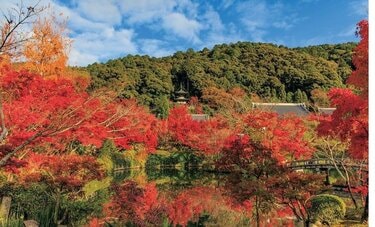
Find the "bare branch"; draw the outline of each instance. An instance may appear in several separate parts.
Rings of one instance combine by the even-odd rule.
[[[3,16],[5,19],[4,24],[2,24],[0,28],[1,32],[0,43],[0,54],[8,53],[12,50],[9,48],[15,45],[14,43],[18,44],[26,41],[26,37],[21,36],[22,33],[17,33],[17,31],[22,25],[27,23],[30,19],[39,14],[47,7],[38,7],[40,0],[32,6],[25,7],[22,0],[20,4],[13,8],[9,9],[7,15],[2,11]]]

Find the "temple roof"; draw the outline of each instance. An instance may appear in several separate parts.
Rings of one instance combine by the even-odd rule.
[[[191,114],[192,119],[196,121],[204,121],[209,119],[209,116],[206,114]]]
[[[310,113],[306,107],[304,103],[253,103],[253,108],[257,108],[265,111],[269,111],[278,113],[280,115],[294,114],[298,116],[306,116]]]
[[[187,92],[181,88],[179,89],[181,90],[176,91],[175,94],[180,95],[185,95],[189,93]]]
[[[181,82],[180,84],[180,89],[177,91],[175,91],[175,94],[180,96],[184,96],[188,94],[188,92],[183,89],[183,86]]]
[[[335,108],[324,108],[318,107],[318,112],[322,114],[330,115],[337,109]]]

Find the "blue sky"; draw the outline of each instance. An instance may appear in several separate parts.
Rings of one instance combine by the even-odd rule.
[[[274,43],[290,47],[314,45],[328,43],[339,43],[359,40],[355,35],[355,28],[357,22],[368,17],[368,0],[223,0],[92,0],[42,0],[40,4],[50,4],[56,12],[61,12],[68,17],[68,27],[73,44],[70,54],[69,64],[82,66],[98,61],[102,62],[109,59],[134,54],[148,55],[157,57],[170,55],[179,50],[184,51],[190,48],[199,50],[205,47],[211,48],[216,44],[244,41]],[[1,6],[5,5],[18,0],[0,0]]]

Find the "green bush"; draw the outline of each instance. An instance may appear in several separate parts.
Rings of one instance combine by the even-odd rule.
[[[322,194],[316,196],[311,199],[311,206],[309,210],[313,221],[328,222],[326,223],[332,224],[336,223],[344,217],[346,210],[346,206],[343,200],[337,196],[333,195],[326,194]]]
[[[70,225],[68,224],[73,224],[73,226],[82,226],[86,223],[87,219],[93,216],[98,217],[102,215],[103,204],[108,200],[109,196],[109,191],[105,189],[95,191],[95,195],[91,196],[86,199],[75,199],[73,200],[69,198],[63,198],[61,206],[62,210],[67,211],[67,217],[64,223]]]

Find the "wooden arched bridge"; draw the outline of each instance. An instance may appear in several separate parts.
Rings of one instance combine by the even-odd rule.
[[[344,168],[343,165],[347,168],[352,169],[364,171],[368,171],[368,163],[363,161],[361,162],[350,160],[352,161],[343,162],[343,164],[340,160],[332,161],[331,159],[317,158],[318,159],[299,160],[288,163],[287,166],[292,169],[297,170],[309,169],[316,170],[321,170],[337,168],[341,169]]]

